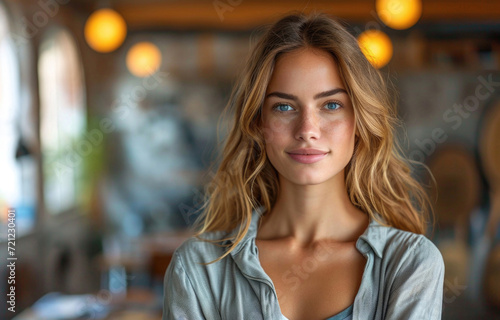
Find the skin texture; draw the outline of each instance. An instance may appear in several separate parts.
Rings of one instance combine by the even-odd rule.
[[[272,211],[263,217],[255,241],[258,248],[261,265],[272,280],[277,292],[281,311],[288,319],[324,319],[341,311],[351,305],[359,288],[366,260],[356,248],[355,243],[368,226],[369,220],[367,215],[352,205],[348,197],[344,180],[344,171],[353,154],[356,130],[354,109],[334,59],[329,53],[317,49],[305,48],[283,54],[278,58],[266,92],[266,98],[262,107],[262,127],[264,134],[268,159],[279,174],[280,192]],[[310,164],[300,163],[291,158],[287,152],[299,148],[314,148],[328,152],[327,156],[318,162]],[[317,94],[341,88],[334,95],[328,95],[315,99]],[[297,97],[292,100],[281,93]]]
[[[272,212],[263,223],[268,224],[273,228],[262,227],[262,236],[291,236],[304,247],[324,238],[336,239],[340,241],[353,241],[358,232],[357,225],[368,222],[366,214],[354,207],[348,197],[344,180],[344,169],[352,157],[356,133],[354,111],[348,94],[341,92],[325,97],[314,99],[317,94],[334,89],[345,89],[334,59],[326,52],[316,49],[306,48],[287,53],[279,57],[267,89],[262,112],[262,123],[266,144],[266,152],[269,160],[279,173],[280,185],[280,193]],[[320,161],[312,164],[302,164],[292,159],[286,152],[297,148],[313,148],[328,151],[328,155]],[[296,101],[268,95],[275,92],[279,92],[293,95],[297,97]],[[276,104],[282,104],[278,107],[283,113],[275,111]]]

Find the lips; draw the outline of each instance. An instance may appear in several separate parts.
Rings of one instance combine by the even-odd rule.
[[[326,152],[324,153],[291,153],[289,154],[300,155],[316,155],[325,154]]]
[[[309,164],[317,162],[321,160],[326,157],[328,153],[318,154],[308,154],[310,155],[304,154],[297,154],[289,153],[289,156],[294,160],[300,163],[307,164]]]
[[[302,149],[297,149],[289,151],[286,153],[297,155],[323,155],[329,152],[327,151],[317,149],[307,148],[300,148]]]

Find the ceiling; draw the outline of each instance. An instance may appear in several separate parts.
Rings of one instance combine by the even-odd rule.
[[[123,15],[130,30],[179,29],[197,29],[201,28],[231,30],[248,30],[273,21],[287,13],[294,10],[303,12],[320,11],[325,12],[354,23],[378,23],[375,11],[375,0],[264,0],[120,0],[72,0],[66,4],[79,10],[89,13],[101,7],[111,7]],[[464,0],[424,0],[421,22],[448,22],[452,23],[471,22],[500,22],[500,0],[484,0],[480,1]]]

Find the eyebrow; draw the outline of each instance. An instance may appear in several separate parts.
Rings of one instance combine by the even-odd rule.
[[[314,99],[318,99],[330,96],[336,94],[340,92],[347,94],[347,90],[340,88],[336,88],[334,89],[322,92],[317,94],[313,97]],[[298,97],[294,95],[275,91],[276,92],[269,93],[266,97],[266,99],[270,97],[274,96],[285,99],[291,100],[298,101]]]

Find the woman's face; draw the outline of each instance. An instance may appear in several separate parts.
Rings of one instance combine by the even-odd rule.
[[[262,112],[262,125],[269,161],[283,178],[297,184],[319,184],[337,177],[343,179],[343,171],[353,155],[355,136],[355,123],[353,107],[340,76],[336,62],[330,54],[323,50],[307,48],[285,53],[277,59],[273,73],[267,89]],[[297,156],[293,153],[300,153],[303,148],[318,149],[323,155]]]

